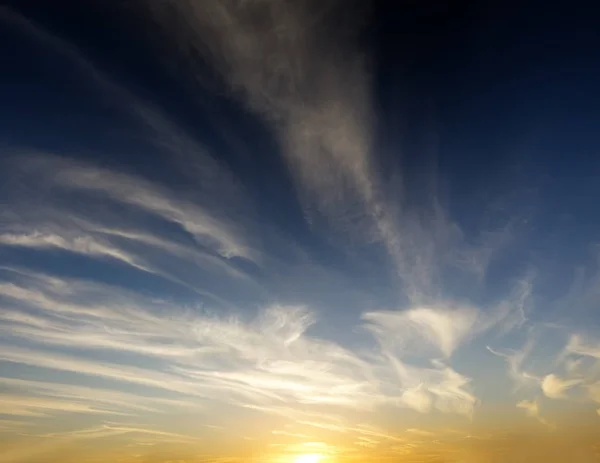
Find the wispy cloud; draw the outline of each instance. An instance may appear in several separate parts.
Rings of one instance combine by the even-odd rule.
[[[315,314],[303,307],[271,306],[253,320],[188,312],[117,289],[94,283],[21,273],[18,283],[3,283],[0,292],[6,302],[1,314],[5,339],[20,339],[35,347],[21,347],[5,344],[0,355],[2,361],[105,379],[115,385],[129,384],[155,391],[154,395],[142,394],[138,400],[131,400],[128,395],[106,390],[89,390],[75,385],[8,380],[4,384],[21,387],[56,401],[71,400],[77,403],[88,397],[81,407],[103,410],[114,410],[117,404],[128,402],[131,413],[155,411],[169,405],[200,404],[206,399],[267,410],[274,406],[326,408],[344,410],[373,410],[386,404],[406,405],[423,412],[434,410],[449,413],[470,414],[476,399],[467,389],[469,380],[441,362],[425,368],[402,364],[401,358],[381,355],[376,358],[310,335],[308,331],[316,321]],[[112,351],[124,356],[121,363],[107,362],[97,363],[79,352]],[[419,383],[431,406],[416,406],[414,389]],[[327,423],[292,413],[289,417],[298,422]],[[69,348],[69,354],[39,349],[40,346]],[[136,357],[150,363],[148,367],[139,367]],[[164,398],[165,393],[176,394],[177,400]],[[399,387],[402,395],[392,392]]]
[[[335,16],[325,8],[312,10],[308,4],[291,4],[280,1],[261,2],[256,4],[212,1],[200,3],[187,1],[154,5],[156,16],[182,48],[191,54],[202,53],[216,65],[233,91],[239,93],[246,102],[281,129],[280,138],[288,158],[311,200],[330,212],[332,207],[339,206],[339,186],[345,182],[350,182],[348,194],[358,187],[360,197],[373,195],[372,186],[367,171],[369,167],[369,102],[368,77],[363,60],[354,50],[348,39],[354,33],[351,15],[344,16],[352,23],[339,25],[335,30],[325,29]],[[319,40],[319,32],[328,34],[327,42]],[[255,21],[256,17],[263,17],[264,21]]]
[[[508,371],[509,377],[513,380],[514,384],[515,390],[525,387],[538,386],[542,379],[528,372],[523,369],[523,364],[533,348],[533,340],[529,340],[523,347],[521,350],[513,350],[499,351],[487,346],[487,349],[493,354],[502,357],[506,360],[508,367]]]
[[[570,337],[568,344],[565,347],[565,352],[568,354],[572,354],[591,357],[598,359],[600,359],[600,343],[586,342],[582,336],[575,334]]]
[[[50,411],[56,413],[82,413],[105,414],[119,414],[123,413],[114,410],[110,411],[92,407],[86,404],[79,404],[69,400],[52,399],[10,394],[0,394],[0,401],[2,412],[9,415],[34,416],[46,416],[45,411]]]
[[[115,259],[142,270],[147,270],[144,266],[136,261],[134,257],[107,244],[88,236],[80,236],[68,237],[69,232],[59,234],[49,233],[45,233],[35,230],[31,232],[15,233],[6,233],[0,234],[0,245],[31,248],[36,249],[60,249],[79,254],[87,255],[95,257],[105,257]]]
[[[165,188],[138,177],[134,177],[120,172],[112,171],[64,158],[46,155],[37,157],[32,153],[28,158],[27,163],[16,167],[33,174],[36,179],[52,179],[48,185],[74,191],[89,191],[123,204],[127,204],[154,215],[161,219],[178,225],[201,244],[225,257],[236,256],[250,258],[249,251],[244,243],[241,233],[236,235],[232,229],[235,225],[223,221],[192,202],[177,198]]]
[[[204,146],[166,117],[162,111],[153,104],[140,98],[136,94],[114,80],[109,72],[105,72],[88,59],[83,52],[70,42],[58,36],[11,8],[3,6],[0,10],[0,21],[18,29],[28,38],[46,46],[48,51],[66,60],[81,77],[77,83],[83,87],[90,87],[102,94],[102,102],[108,106],[115,107],[129,114],[149,131],[151,140],[159,147],[165,150],[169,156],[181,169],[182,174],[192,176],[207,195],[218,195],[220,205],[237,208],[244,197],[244,191],[232,175],[222,164],[212,157]]]
[[[540,415],[540,409],[538,400],[523,400],[517,403],[517,408],[524,409],[527,415],[531,417],[536,419],[545,426],[553,427],[555,426]]]
[[[261,260],[260,251],[247,244],[243,229],[226,219],[221,220],[189,199],[182,199],[169,189],[133,176],[98,168],[92,164],[55,156],[29,153],[27,164],[12,158],[3,161],[14,172],[19,172],[24,194],[14,194],[3,214],[4,218],[0,224],[0,247],[18,249],[31,249],[48,252],[61,251],[84,256],[90,259],[117,262],[125,266],[153,274],[178,284],[222,306],[232,306],[231,291],[218,291],[218,283],[229,280],[235,281],[238,290],[254,297],[262,297],[266,291],[233,261],[232,257],[255,262]],[[88,194],[83,208],[76,202],[65,200],[64,194]],[[31,201],[38,193],[42,195],[43,200]],[[128,211],[125,215],[117,210]]]
[[[370,71],[360,39],[360,27],[367,12],[335,0],[323,8],[311,2],[298,3],[276,0],[254,3],[211,1],[201,2],[187,1],[158,3],[150,7],[152,18],[162,26],[193,74],[200,76],[194,57],[201,56],[218,70],[231,93],[263,117],[278,135],[281,153],[290,166],[309,222],[319,230],[325,224],[338,235],[353,237],[351,242],[381,243],[406,296],[415,304],[430,303],[441,297],[440,279],[448,268],[472,274],[480,280],[496,249],[503,246],[511,232],[508,227],[483,233],[478,243],[468,241],[459,226],[450,219],[437,197],[431,200],[423,213],[413,210],[402,192],[390,188],[381,176],[377,158],[373,153],[373,107]]]
[[[528,415],[535,417],[537,417],[539,412],[539,408],[537,402],[538,401],[534,401],[522,400],[524,401],[520,401],[517,405],[518,408],[522,408],[526,411]]]
[[[403,311],[371,312],[362,315],[368,323],[366,328],[373,332],[386,347],[393,349],[408,350],[416,350],[423,354],[423,348],[427,346],[434,348],[438,353],[448,358],[462,341],[469,335],[477,317],[477,310],[468,307],[451,308],[422,307]]]
[[[50,404],[57,403],[72,403],[81,405],[81,411],[88,411],[100,413],[110,413],[117,414],[121,413],[129,414],[143,412],[158,412],[167,407],[183,407],[192,408],[197,406],[191,401],[164,398],[157,396],[143,396],[139,394],[134,394],[112,389],[104,389],[97,387],[90,387],[72,384],[26,380],[15,378],[0,378],[0,384],[6,389],[30,393],[27,397],[32,399],[30,405],[25,404],[25,408],[44,408],[36,406],[35,399],[45,401]],[[67,407],[60,407],[53,410],[66,412],[77,411]]]
[[[95,258],[110,259],[159,275],[176,282],[223,305],[232,305],[210,288],[202,287],[192,275],[202,272],[224,272],[247,280],[254,292],[264,291],[229,261],[232,256],[259,262],[261,253],[255,242],[248,244],[248,214],[252,209],[247,200],[249,196],[230,172],[195,139],[167,118],[157,106],[141,99],[98,67],[76,46],[9,8],[0,9],[0,20],[26,37],[44,46],[49,53],[81,77],[77,82],[83,88],[91,88],[100,95],[101,104],[117,108],[138,122],[139,132],[180,167],[180,173],[194,177],[196,186],[193,192],[188,190],[183,200],[182,193],[139,177],[62,157],[30,152],[26,147],[6,148],[13,156],[7,155],[2,163],[5,171],[19,173],[20,183],[14,183],[14,175],[3,183],[10,201],[4,211],[0,232],[2,245],[47,250],[62,250]],[[128,217],[90,198],[84,208],[66,199],[78,190],[106,200],[131,211]],[[185,239],[164,233],[165,227],[156,224],[155,219],[179,226]],[[42,201],[32,201],[32,197],[37,195]]]
[[[365,328],[374,333],[380,344],[382,359],[388,369],[400,383],[402,387],[401,395],[396,399],[398,403],[423,413],[436,409],[443,412],[471,415],[476,401],[469,387],[470,380],[439,360],[431,360],[431,355],[449,356],[460,341],[468,332],[476,317],[476,312],[468,309],[457,309],[454,314],[425,308],[406,312],[369,313],[364,316],[368,322]],[[405,362],[405,357],[428,359],[429,367]]]
[[[577,385],[581,383],[582,381],[578,379],[565,379],[561,378],[554,374],[551,374],[544,377],[541,384],[542,389],[545,395],[550,398],[557,399],[564,398],[567,391]]]
[[[44,437],[64,439],[77,438],[94,438],[124,434],[129,434],[148,435],[154,438],[158,437],[169,442],[182,443],[196,442],[200,440],[195,437],[148,428],[144,428],[109,424],[105,424],[100,427],[73,431],[69,431],[58,433],[48,433]]]

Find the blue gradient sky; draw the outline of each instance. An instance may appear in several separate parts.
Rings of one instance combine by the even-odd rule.
[[[273,0],[251,3],[185,0],[178,2],[16,2],[0,7],[0,309],[0,441],[6,450],[0,462],[94,460],[110,449],[112,461],[292,461],[303,454],[340,462],[366,459],[468,461],[462,442],[474,438],[491,441],[507,428],[562,435],[600,421],[599,212],[600,175],[597,37],[591,12],[512,7],[491,2],[395,6]],[[587,442],[581,455],[595,455]]]

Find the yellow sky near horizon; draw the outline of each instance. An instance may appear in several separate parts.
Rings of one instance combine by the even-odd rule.
[[[26,429],[14,433],[11,439],[5,432],[0,441],[0,463],[93,463],[110,461],[116,463],[343,463],[386,461],[404,463],[444,462],[451,463],[540,462],[549,463],[569,461],[583,463],[600,461],[600,426],[575,426],[566,430],[543,427],[520,426],[516,423],[512,429],[497,429],[495,433],[483,432],[470,434],[450,429],[436,433],[418,429],[410,429],[394,434],[379,433],[373,428],[364,427],[361,431],[340,433],[334,439],[324,431],[320,441],[318,432],[310,436],[284,431],[267,433],[272,439],[261,441],[221,431],[216,438],[204,429],[197,437],[157,432],[153,435],[146,430],[116,425],[70,433],[48,434],[44,437],[28,435]]]

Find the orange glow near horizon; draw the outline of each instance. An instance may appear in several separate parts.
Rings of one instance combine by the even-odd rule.
[[[305,455],[300,455],[294,458],[293,462],[296,463],[320,463],[324,458],[322,455],[318,454],[303,454]]]

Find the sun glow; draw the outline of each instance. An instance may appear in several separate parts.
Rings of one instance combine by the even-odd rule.
[[[323,460],[323,456],[319,454],[303,454],[305,455],[300,455],[296,457],[293,461],[295,463],[319,463]]]

